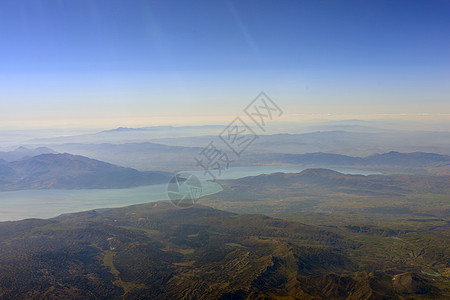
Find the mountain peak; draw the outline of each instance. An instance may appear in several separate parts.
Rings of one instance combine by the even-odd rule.
[[[51,153],[53,154],[58,153],[52,149],[45,147],[40,147],[33,149],[28,148],[23,146],[21,146],[12,151],[4,152],[0,152],[0,159],[11,162],[12,161],[16,161],[25,159],[39,155],[44,154]]]
[[[308,169],[301,171],[303,172],[298,173],[299,176],[330,176],[330,175],[334,176],[345,175],[341,173],[330,169],[322,168],[315,168],[313,169]]]

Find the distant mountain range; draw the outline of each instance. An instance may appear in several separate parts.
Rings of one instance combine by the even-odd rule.
[[[29,149],[22,147],[10,152],[0,152],[0,164],[17,160],[26,159],[41,154],[54,153],[69,153],[84,156],[117,165],[129,167],[142,171],[153,170],[173,171],[182,169],[189,170],[196,169],[194,158],[202,151],[203,147],[172,146],[149,142],[140,143],[123,143],[119,144],[107,143],[98,143],[88,144],[78,143],[58,144],[52,145],[52,149],[45,147],[41,147],[34,149]],[[241,157],[233,162],[230,166],[242,166],[278,164],[300,165],[307,167],[321,167],[325,168],[338,167],[348,167],[373,170],[382,172],[406,174],[426,173],[445,175],[450,174],[450,155],[422,152],[403,153],[395,151],[363,157],[352,156],[343,154],[317,152],[301,154],[281,153],[259,153],[250,151],[244,153]],[[281,145],[290,139],[290,135],[279,135]],[[282,146],[276,150],[284,150]],[[129,130],[125,128],[118,131]]]
[[[219,129],[225,125],[204,125],[202,126],[159,126],[143,127],[135,128],[123,127],[119,127],[114,129],[101,131],[100,133],[121,132],[142,131],[161,131],[170,130],[176,132],[176,131],[191,130],[199,130],[197,131],[212,129]]]
[[[0,158],[8,161],[24,157],[30,157],[34,154],[51,153],[55,152],[76,154],[122,166],[129,167],[143,171],[148,170],[160,170],[173,172],[180,169],[191,170],[196,169],[194,157],[198,156],[206,144],[196,143],[197,147],[173,146],[149,142],[140,143],[123,143],[119,144],[107,143],[95,143],[87,144],[79,143],[57,144],[52,145],[52,149],[44,147],[33,149],[20,148],[14,151],[0,153]],[[349,167],[373,170],[383,172],[407,174],[418,173],[424,174],[428,173],[445,175],[450,173],[450,155],[422,152],[403,153],[395,151],[363,157],[332,153],[316,152],[302,154],[282,153],[260,153],[248,151],[243,153],[240,158],[231,163],[231,167],[271,164],[282,164],[299,165],[309,167]],[[273,150],[283,150],[283,143],[287,143],[290,135],[280,136],[281,148]]]
[[[56,143],[123,143],[146,142],[152,139],[171,137],[175,138],[204,135],[214,135],[219,133],[226,126],[222,125],[206,125],[202,126],[158,126],[137,128],[119,127],[114,129],[101,131],[96,133],[83,134],[79,135],[63,136],[47,138],[37,138],[29,140],[28,143],[37,144],[43,144],[48,145]]]
[[[410,153],[402,153],[394,151],[381,154],[376,154],[365,157],[354,157],[345,155],[317,152],[318,153],[296,154],[257,154],[249,155],[245,158],[253,162],[278,163],[296,164],[307,165],[340,166],[384,166],[417,167],[421,167],[441,165],[445,165],[450,164],[450,156],[431,153],[418,152]]]
[[[154,171],[152,172],[141,172],[131,168],[121,167],[100,161],[77,155],[66,154],[42,154],[26,159],[5,163],[0,165],[0,190],[39,189],[75,189],[98,188],[123,188],[162,183],[166,183],[170,178],[170,173]]]
[[[199,147],[192,147],[170,146],[162,144],[147,142],[141,143],[122,143],[118,144],[110,143],[92,143],[88,144],[78,143],[73,143],[54,145],[51,147],[60,152],[65,152],[85,156],[123,166],[127,166],[141,170],[170,170],[191,169],[195,166],[193,157],[203,149]]]
[[[2,160],[9,162],[33,157],[42,154],[56,154],[57,152],[47,147],[39,147],[34,149],[30,149],[22,146],[12,151],[4,152],[0,152],[0,164]]]
[[[436,153],[450,155],[450,132],[404,131],[358,132],[339,130],[331,131],[320,131],[298,134],[283,134],[259,135],[258,139],[247,148],[244,154],[265,153],[275,153],[296,154],[313,153],[317,152],[332,153],[353,156],[367,156],[379,153],[385,153],[393,150],[404,153],[417,152],[423,152]],[[185,146],[189,147],[206,145],[217,137],[218,132],[216,135],[173,138],[164,138],[151,140],[154,142],[177,146]]]

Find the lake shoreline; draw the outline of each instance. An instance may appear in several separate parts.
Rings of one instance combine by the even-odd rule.
[[[103,208],[113,208],[165,200],[169,200],[167,193],[167,184],[157,184],[155,185],[143,186],[121,189],[76,189],[66,190],[48,189],[30,190],[8,191],[0,192],[0,222],[21,220],[31,218],[51,218],[63,214]],[[219,180],[226,180],[279,172],[288,173],[297,173],[309,168],[294,166],[253,166],[251,167],[234,167],[223,171],[217,178]],[[202,196],[210,195],[221,191],[221,186],[215,182],[207,181],[211,179],[204,171],[185,171],[198,177],[202,182]],[[354,174],[369,175],[378,173],[352,169],[329,168],[332,170],[348,174]]]

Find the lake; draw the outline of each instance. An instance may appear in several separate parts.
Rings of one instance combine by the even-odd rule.
[[[0,192],[0,221],[4,221],[19,220],[29,218],[48,218],[57,216],[61,214],[101,208],[119,207],[136,204],[164,200],[168,200],[167,189],[167,184],[159,184],[157,185],[147,186],[123,189],[95,189],[73,190],[28,190]],[[233,167],[223,171],[220,175],[216,171],[215,175],[217,179],[235,179],[249,176],[253,176],[278,172],[291,173],[297,173],[307,168],[305,167],[291,166],[252,166],[248,167]],[[212,179],[202,171],[189,171],[202,180],[202,195],[207,195],[216,193],[222,190],[219,184],[204,180]],[[351,169],[344,169],[334,168],[333,170],[347,174],[358,174],[365,175],[378,174],[380,173]]]

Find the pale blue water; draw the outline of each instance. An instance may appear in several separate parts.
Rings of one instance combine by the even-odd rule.
[[[155,185],[123,189],[96,189],[74,190],[31,190],[0,192],[0,221],[19,220],[27,218],[48,218],[57,216],[63,213],[68,213],[99,208],[110,208],[169,199],[167,193],[167,184],[160,184]],[[218,192],[222,189],[220,185],[212,182],[202,182],[202,195],[208,195]]]
[[[156,185],[124,189],[97,189],[75,190],[31,190],[0,192],[0,221],[20,220],[27,218],[48,218],[57,216],[63,213],[68,213],[99,208],[114,207],[119,207],[142,203],[153,202],[161,200],[168,200],[167,189],[167,184]],[[307,168],[292,166],[254,166],[250,167],[234,167],[223,171],[220,175],[216,172],[217,179],[234,179],[262,174],[268,174],[276,172],[293,173],[300,172]],[[206,181],[202,181],[202,195],[207,195],[219,192],[222,188],[216,183]],[[348,174],[360,174],[365,175],[376,174],[376,172],[370,172],[358,170],[346,169],[333,169],[337,171]],[[204,175],[204,171],[190,171],[202,180],[212,179],[207,175]]]

